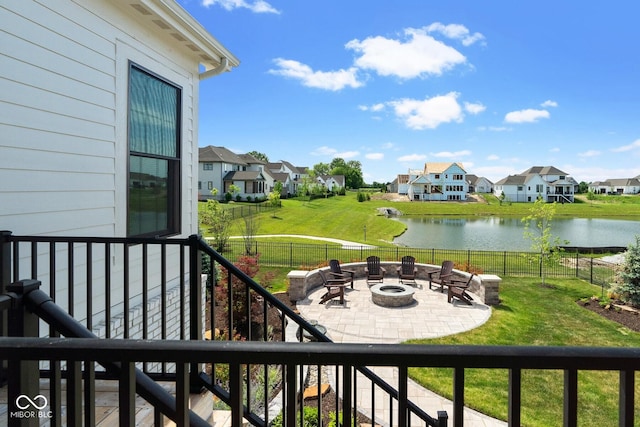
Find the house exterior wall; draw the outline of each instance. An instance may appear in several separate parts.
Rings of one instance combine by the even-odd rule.
[[[197,158],[196,111],[198,84],[198,62],[177,52],[134,19],[131,14],[112,6],[110,2],[91,2],[91,10],[71,1],[42,2],[11,0],[0,9],[4,31],[0,113],[3,118],[0,154],[0,178],[4,184],[0,192],[5,210],[2,216],[3,227],[17,234],[51,234],[111,236],[126,236],[127,152],[127,76],[129,59],[182,87],[183,116],[182,121],[182,232],[186,235],[197,229],[197,213],[194,202],[197,175],[193,158]]]
[[[223,170],[223,164],[218,162],[200,162],[198,166],[199,172],[198,171],[199,181],[199,199],[208,199],[213,197],[211,192],[214,188],[218,190],[218,194],[217,198],[221,198],[223,195],[223,186],[222,179],[225,173]],[[205,170],[205,164],[211,164],[211,169]]]
[[[128,77],[130,61],[167,80],[181,88],[181,136],[180,238],[198,232],[197,205],[196,201],[198,176],[197,110],[200,58],[171,36],[130,6],[130,2],[55,0],[6,0],[0,8],[0,20],[3,24],[0,76],[0,194],[0,227],[19,235],[44,235],[122,237],[127,235],[128,153]],[[78,266],[75,276],[75,307],[70,307],[79,319],[87,303],[81,271],[86,267]],[[122,277],[123,254],[115,250],[108,260],[97,251],[92,255],[98,264],[110,263],[113,277]],[[150,297],[160,292],[160,268],[149,267]],[[141,284],[134,274],[130,286],[131,306],[141,301]],[[111,298],[115,307],[123,305],[123,285],[118,281],[113,284]],[[64,266],[56,272],[57,289],[61,295],[67,291],[62,284],[69,275]],[[140,267],[141,256],[134,251],[130,258],[132,271]],[[169,289],[179,281],[177,271],[167,271]],[[93,301],[104,301],[104,289],[95,288]],[[45,274],[39,277],[43,282],[43,290],[48,291],[48,279]],[[94,268],[96,282],[104,268]],[[76,257],[84,250],[79,247]]]
[[[482,193],[491,193],[493,188],[493,186],[490,181],[483,177],[479,178],[475,185],[475,192]]]

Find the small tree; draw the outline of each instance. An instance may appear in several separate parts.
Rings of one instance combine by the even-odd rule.
[[[260,225],[260,222],[257,215],[251,215],[243,217],[244,223],[244,228],[240,230],[244,241],[245,251],[246,255],[252,255],[256,240],[256,235]]]
[[[272,213],[272,217],[275,218],[276,216],[275,209],[280,206],[280,202],[283,186],[281,182],[275,182],[273,189],[268,195],[269,204],[273,210]]]
[[[630,303],[634,306],[640,306],[640,236],[636,235],[635,238],[636,240],[635,245],[629,245],[623,267],[623,270],[620,275],[623,282],[619,289],[623,300]]]
[[[238,197],[240,192],[240,188],[234,184],[231,184],[228,188],[227,193],[225,193],[225,199],[227,202],[231,201],[234,196]]]
[[[502,191],[499,196],[498,198],[499,204],[499,206],[500,204],[501,206],[504,201],[506,196],[505,195],[504,191]]]
[[[214,240],[214,247],[216,251],[221,252],[224,250],[230,236],[230,226],[232,219],[230,212],[222,207],[220,203],[214,199],[208,199],[206,204],[200,215],[201,222],[206,225]],[[214,197],[217,195],[218,191],[214,188],[211,192]]]
[[[540,264],[540,272],[543,286],[545,284],[546,268],[559,261],[561,249],[559,246],[561,243],[560,238],[552,235],[551,230],[552,221],[555,214],[556,207],[555,202],[550,204],[545,202],[542,198],[538,198],[534,203],[530,210],[530,214],[520,220],[525,224],[524,237],[532,242],[532,251],[536,253],[535,258]]]

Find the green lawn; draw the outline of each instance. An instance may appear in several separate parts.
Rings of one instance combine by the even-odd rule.
[[[553,286],[543,287],[538,285],[540,279],[528,279],[505,277],[500,286],[501,305],[494,307],[490,320],[482,326],[469,332],[431,340],[413,340],[408,343],[433,344],[568,346],[621,347],[640,347],[640,333],[631,331],[614,322],[609,321],[575,304],[578,299],[600,294],[600,288],[577,279],[551,280]],[[523,375],[522,396],[522,425],[533,426],[558,425],[562,417],[563,387],[563,373],[559,371],[524,371]],[[600,372],[579,372],[579,425],[617,425],[618,412],[618,373]],[[465,403],[471,407],[496,418],[507,420],[508,372],[504,370],[469,369],[465,371]],[[452,371],[448,369],[429,369],[415,368],[410,370],[411,377],[419,383],[445,397],[452,398]],[[640,402],[640,376],[636,375],[636,402]],[[636,425],[640,425],[640,404],[636,404]]]
[[[271,213],[262,213],[258,215],[260,223],[258,234],[298,234],[339,238],[356,242],[380,245],[391,245],[391,241],[405,230],[405,225],[378,214],[377,208],[382,207],[396,208],[406,215],[427,215],[502,216],[522,218],[530,213],[531,203],[522,203],[500,204],[496,198],[490,195],[483,195],[488,203],[468,202],[395,202],[376,199],[374,194],[372,201],[357,202],[355,193],[348,191],[347,195],[309,201],[303,201],[296,199],[282,199],[282,207],[275,212],[275,216]],[[640,196],[599,196],[592,202],[580,196],[579,202],[572,204],[557,205],[556,217],[613,218],[640,220]],[[232,234],[240,234],[242,227],[242,219],[234,221]],[[230,208],[242,205],[240,202],[222,205]],[[202,230],[206,233],[206,227],[202,226]],[[366,225],[366,242],[364,237]]]
[[[481,327],[463,334],[419,342],[430,344],[575,346],[640,347],[640,334],[626,329],[578,306],[575,300],[601,294],[601,288],[577,279],[548,279],[553,287],[539,287],[539,278],[522,278],[504,277],[500,290],[501,304],[494,309],[491,319]],[[500,204],[494,196],[485,196],[487,203],[427,202],[393,202],[373,199],[366,202],[357,202],[355,192],[345,196],[304,201],[294,199],[282,200],[282,209],[259,215],[260,227],[257,234],[296,234],[337,238],[382,246],[391,245],[392,239],[404,231],[404,225],[377,214],[377,207],[393,207],[408,215],[489,215],[523,217],[529,214],[530,203]],[[562,418],[562,371],[524,371],[523,375],[522,408],[523,424],[529,426],[560,425]],[[581,425],[617,425],[618,377],[616,373],[602,372],[581,372],[579,376],[579,421]],[[507,420],[508,371],[500,370],[469,370],[465,371],[465,401],[467,405],[494,417]],[[581,199],[578,203],[557,205],[556,216],[640,219],[640,196],[599,196],[593,201]],[[415,368],[410,373],[413,379],[442,395],[451,397],[452,375],[451,370]],[[260,273],[268,276],[269,280],[258,280],[262,283],[270,283],[272,292],[286,289],[286,274],[289,269],[262,269]],[[242,220],[236,220],[232,234],[242,234]],[[636,396],[640,396],[640,376],[636,381]],[[636,409],[636,425],[640,425],[640,409]]]

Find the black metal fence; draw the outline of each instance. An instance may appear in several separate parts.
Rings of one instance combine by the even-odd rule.
[[[615,282],[619,265],[577,252],[561,251],[556,261],[549,263],[543,263],[539,254],[529,252],[428,249],[401,247],[343,246],[332,244],[311,244],[261,241],[256,238],[251,245],[251,254],[259,254],[260,265],[267,267],[283,267],[295,269],[308,269],[326,265],[330,259],[337,259],[344,263],[353,262],[364,262],[368,256],[375,255],[386,261],[399,261],[404,255],[413,255],[419,263],[439,265],[445,260],[452,260],[456,264],[456,268],[477,273],[494,274],[502,276],[537,277],[543,276],[563,278],[578,277],[597,285],[608,286]],[[239,255],[246,254],[246,241],[229,240],[224,256],[235,260]]]

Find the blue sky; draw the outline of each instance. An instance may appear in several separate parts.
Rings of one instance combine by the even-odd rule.
[[[255,150],[265,153],[271,161],[286,160],[298,166],[310,166],[337,157],[361,162],[365,181],[387,182],[410,169],[421,169],[425,162],[460,162],[466,171],[495,181],[533,166],[554,165],[581,182],[640,175],[640,45],[636,28],[640,3],[617,0],[607,2],[479,0],[178,0],[206,29],[242,62],[234,71],[201,82],[199,145],[220,145],[239,153]]]

